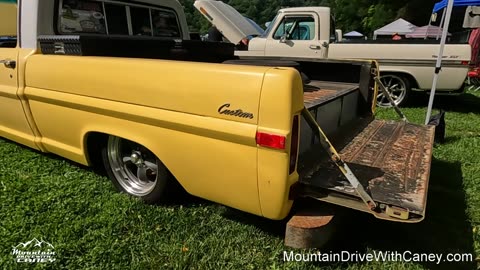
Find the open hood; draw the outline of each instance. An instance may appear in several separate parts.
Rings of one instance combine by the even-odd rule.
[[[231,6],[220,1],[212,0],[196,0],[194,5],[198,11],[214,25],[223,34],[226,39],[235,44],[239,43],[244,38],[250,36],[258,36],[264,33],[257,24],[242,15]]]

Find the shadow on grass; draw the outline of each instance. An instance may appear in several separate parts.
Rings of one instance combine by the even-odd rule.
[[[435,109],[442,109],[446,111],[464,113],[471,113],[480,114],[480,97],[475,95],[471,93],[465,93],[460,95],[452,96],[448,96],[438,95],[435,97],[434,106]],[[408,103],[405,107],[409,108],[413,108],[424,107],[428,106],[429,95],[425,93],[414,93]]]
[[[460,162],[452,163],[434,159],[432,163],[431,181],[429,185],[429,190],[425,220],[417,224],[398,223],[379,220],[370,215],[350,210],[345,210],[332,238],[321,250],[328,253],[339,253],[346,251],[353,253],[363,254],[373,250],[388,252],[397,252],[401,253],[408,251],[412,253],[442,254],[444,260],[449,253],[464,253],[473,254],[473,260],[476,257],[474,253],[472,227],[468,219],[466,211],[467,206],[462,184],[463,179]],[[229,210],[225,212],[225,217],[236,221],[255,226],[275,237],[282,239],[284,236],[287,219],[283,221],[273,221],[247,214],[234,210]],[[444,262],[437,264],[433,262],[417,262],[422,266],[428,269],[475,269],[476,262],[456,262],[452,263]],[[346,267],[354,262],[344,263],[318,263],[310,262],[311,266],[335,266]]]
[[[462,184],[463,180],[460,162],[452,163],[433,159],[432,166],[431,181],[429,185],[429,193],[427,201],[426,219],[418,224],[406,224],[380,221],[366,215],[353,215],[351,221],[346,223],[345,229],[333,239],[331,249],[355,251],[366,252],[368,248],[384,251],[396,251],[400,252],[409,251],[413,253],[430,253],[443,254],[444,259],[448,253],[465,253],[474,254],[472,228],[466,212],[467,206]],[[439,264],[434,263],[422,262],[423,266],[429,269],[475,269],[475,262],[459,263],[447,263],[443,262]],[[356,224],[354,227],[348,224]]]

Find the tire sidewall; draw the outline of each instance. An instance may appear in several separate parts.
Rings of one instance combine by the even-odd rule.
[[[170,180],[170,175],[167,169],[160,160],[156,156],[156,160],[158,165],[157,179],[154,187],[151,192],[143,196],[136,196],[127,192],[119,182],[119,181],[113,172],[114,168],[110,164],[108,156],[108,151],[107,147],[108,143],[104,143],[101,150],[102,160],[107,174],[114,186],[117,191],[128,194],[128,195],[139,198],[145,202],[149,204],[156,204],[165,201],[165,196],[167,185]]]

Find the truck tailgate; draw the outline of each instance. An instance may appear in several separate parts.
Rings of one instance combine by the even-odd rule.
[[[404,222],[418,222],[424,218],[434,135],[434,127],[419,125],[398,121],[374,120],[368,117],[363,118],[355,114],[355,118],[343,125],[338,125],[336,129],[327,135],[345,162],[349,165],[353,172],[369,194],[380,206],[381,211],[373,213],[379,218]],[[293,193],[301,196],[313,198],[367,212],[371,212],[347,180],[321,147],[316,140],[312,140],[312,134],[307,124],[303,122],[301,138],[301,151],[297,170],[300,175],[300,180]],[[325,91],[321,91],[310,93],[305,92],[305,105],[312,114],[317,111],[323,112],[322,107],[339,100],[338,116],[345,115],[344,110],[354,105],[348,103],[348,96],[354,94],[356,89],[346,87],[335,89],[324,86]],[[317,112],[316,118],[322,129],[323,114]],[[335,108],[331,107],[329,111]]]

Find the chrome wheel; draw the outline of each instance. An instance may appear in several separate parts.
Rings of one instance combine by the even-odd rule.
[[[393,100],[396,105],[400,105],[406,98],[409,90],[408,82],[405,81],[405,79],[399,76],[391,74],[387,74],[385,75],[381,75],[380,79],[382,83],[390,94]],[[391,107],[392,105],[388,99],[383,92],[379,89],[377,97],[377,105],[381,107]]]
[[[154,154],[141,145],[127,140],[112,136],[108,140],[106,152],[109,164],[114,177],[123,189],[129,194],[140,197],[150,194],[157,184],[159,175],[158,168],[159,167],[158,160]]]

